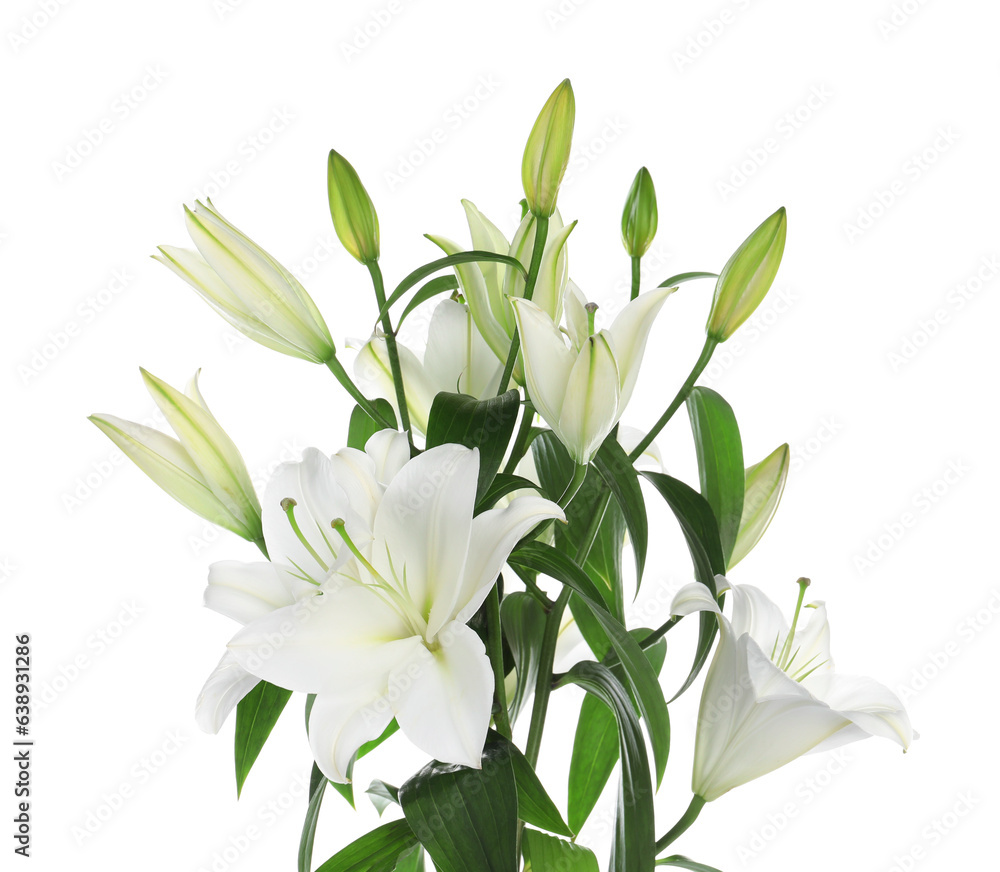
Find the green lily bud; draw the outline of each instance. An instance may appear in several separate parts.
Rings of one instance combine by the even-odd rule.
[[[543,107],[529,135],[522,162],[522,183],[529,210],[538,217],[549,217],[555,212],[558,193],[569,159],[575,116],[575,99],[569,79],[565,79],[552,93]]]
[[[154,400],[178,438],[173,438],[152,428],[108,415],[94,415],[89,418],[127,456],[162,489],[179,502],[200,516],[251,541],[262,541],[261,508],[250,477],[239,451],[209,410],[198,388],[196,373],[184,394],[142,369],[143,379]]]
[[[713,302],[706,329],[708,336],[718,342],[725,342],[753,312],[764,298],[774,279],[780,264],[784,247],[787,227],[786,210],[782,207],[764,221],[742,244],[725,265],[717,281]]]
[[[640,257],[646,253],[654,238],[657,230],[658,216],[655,190],[651,176],[646,168],[642,167],[636,175],[626,199],[622,217],[621,229],[623,244],[630,257]]]
[[[366,265],[376,262],[380,257],[379,224],[375,208],[355,169],[345,158],[331,149],[328,165],[328,189],[330,209],[336,233],[347,251],[360,262]]]
[[[763,460],[745,470],[745,492],[743,509],[740,523],[729,565],[730,569],[746,556],[763,536],[776,511],[787,479],[790,456],[788,443],[780,446]]]

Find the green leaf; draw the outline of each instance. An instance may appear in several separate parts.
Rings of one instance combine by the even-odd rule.
[[[490,731],[490,740],[507,743],[512,765],[517,790],[519,818],[529,824],[556,833],[567,836],[574,836],[573,832],[566,824],[554,803],[549,796],[530,763],[516,746],[495,732]]]
[[[716,520],[711,508],[703,497],[684,483],[665,474],[647,471],[642,473],[663,497],[679,522],[693,561],[696,579],[706,585],[713,593],[717,593],[715,575],[725,573],[725,565]],[[670,701],[675,700],[690,687],[708,658],[718,627],[715,615],[709,612],[702,612],[699,619],[699,636],[693,666],[682,686]]]
[[[410,849],[401,854],[398,860],[395,868],[395,872],[424,872],[425,868],[425,863],[424,859],[425,853],[423,847],[418,843]]]
[[[687,405],[697,453],[701,491],[716,517],[724,559],[728,565],[740,527],[744,501],[745,475],[742,445],[736,418],[730,405],[716,392],[704,387],[694,387],[688,396]]]
[[[399,796],[406,820],[429,854],[438,872],[517,872],[517,833],[518,811],[517,791],[509,746],[506,742],[486,741],[481,770],[433,761],[401,786]]]
[[[479,500],[476,507],[476,515],[493,507],[501,498],[519,490],[526,489],[539,490],[539,486],[527,479],[520,476],[499,472],[495,477],[485,492]]]
[[[441,392],[434,398],[428,419],[426,447],[430,448],[447,443],[456,443],[471,448],[478,448],[480,453],[480,466],[477,493],[477,502],[485,495],[499,469],[513,432],[519,409],[520,400],[518,390],[511,390],[499,396],[479,400],[464,394]]]
[[[638,475],[627,454],[618,442],[614,430],[602,445],[594,459],[594,463],[612,492],[623,513],[635,558],[637,577],[637,591],[642,578],[648,543],[648,525],[645,505],[638,479]]]
[[[527,271],[519,261],[513,257],[492,252],[476,250],[472,250],[440,258],[422,266],[412,272],[400,282],[389,296],[378,314],[376,321],[380,320],[405,293],[424,279],[440,270],[464,263],[475,262],[500,262],[516,268],[527,278]]]
[[[291,691],[273,685],[265,681],[261,681],[238,703],[235,736],[235,766],[238,797],[252,767],[291,695]]]
[[[389,805],[399,803],[398,788],[378,779],[374,779],[365,792],[370,798],[380,817]]]
[[[536,830],[525,829],[522,838],[522,850],[525,861],[525,872],[599,872],[599,866],[595,855],[588,849],[556,837],[546,835]]]
[[[501,602],[501,624],[513,657],[517,673],[516,688],[509,702],[509,718],[514,722],[534,689],[539,665],[541,639],[545,629],[546,615],[540,603],[530,593],[516,592],[508,595]]]
[[[352,843],[325,862],[316,872],[394,872],[399,857],[417,844],[417,840],[406,820],[397,820],[380,826]]]
[[[351,415],[348,436],[348,447],[363,450],[369,438],[385,427],[380,423],[372,419],[364,409],[356,405]],[[396,419],[391,405],[385,398],[376,398],[372,402],[377,412],[395,425]]]
[[[298,872],[311,872],[315,833],[319,818],[319,814],[328,781],[314,762],[310,777],[309,796],[309,801],[301,834],[298,855]]]
[[[655,854],[655,841],[652,786],[645,746],[633,705],[624,688],[608,668],[589,660],[577,664],[559,680],[559,685],[576,684],[598,699],[614,712],[619,734],[619,745],[622,767],[611,861],[610,872],[647,872],[652,868]]]
[[[592,581],[574,561],[553,547],[534,541],[523,545],[510,555],[508,562],[549,575],[572,589],[590,609],[607,634],[624,670],[629,685],[635,697],[647,727],[654,753],[658,785],[662,779],[668,758],[670,738],[669,718],[665,700],[656,674],[640,646],[619,621],[603,607],[598,590]]]
[[[438,277],[423,285],[410,300],[397,321],[396,328],[398,329],[410,312],[423,303],[442,293],[456,290],[459,286],[457,279],[454,275]]]
[[[718,278],[717,273],[694,271],[674,275],[660,283],[658,287],[662,288],[667,287],[673,287],[689,281],[705,278]]]
[[[692,872],[721,872],[717,868],[693,861],[688,858],[681,855],[673,855],[668,857],[660,859],[656,861],[656,866],[673,866],[686,869]]]

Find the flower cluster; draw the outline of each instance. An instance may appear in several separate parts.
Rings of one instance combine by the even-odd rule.
[[[569,243],[577,221],[565,221],[558,207],[560,185],[569,159],[576,107],[569,80],[556,87],[530,130],[522,161],[522,220],[509,237],[467,200],[463,204],[472,247],[429,234],[444,255],[418,267],[388,291],[380,268],[379,215],[354,166],[333,150],[327,179],[332,222],[343,247],[369,272],[378,327],[345,367],[318,305],[290,271],[226,220],[210,201],[184,211],[194,250],[163,246],[157,256],[232,325],[266,348],[328,367],[355,403],[345,447],[332,454],[313,448],[275,470],[259,500],[238,449],[209,410],[195,378],[184,393],[144,371],[143,379],[177,438],[107,414],[91,418],[156,484],[195,513],[259,546],[264,560],[218,562],[209,567],[205,605],[239,624],[197,700],[195,720],[213,734],[236,712],[237,782],[239,789],[292,693],[305,694],[307,734],[314,764],[298,868],[308,872],[323,793],[331,784],[352,802],[356,764],[398,730],[429,762],[398,788],[376,779],[367,790],[381,810],[396,804],[402,813],[330,858],[321,869],[422,869],[425,851],[440,871],[597,869],[595,856],[574,842],[620,760],[620,784],[611,869],[648,872],[655,864],[711,869],[676,855],[657,858],[689,827],[708,802],[803,755],[874,734],[908,748],[914,734],[900,701],[882,684],[834,672],[825,603],[807,602],[805,578],[790,622],[760,588],[731,582],[735,567],[749,556],[777,511],[790,464],[787,444],[746,465],[736,415],[720,394],[696,384],[717,346],[727,341],[762,301],[777,274],[785,243],[787,215],[779,208],[750,234],[718,272],[683,272],[652,285],[642,278],[642,259],[658,231],[658,213],[652,175],[641,167],[625,199],[620,232],[633,277],[628,300],[616,301],[612,323],[597,329],[597,307],[570,277]],[[623,423],[667,299],[687,282],[715,281],[702,353],[653,425],[639,430]],[[668,765],[669,706],[661,677],[668,631],[692,614],[699,627],[693,650],[672,646],[692,664],[673,700],[695,686],[705,663],[688,812],[658,839],[652,799]],[[658,627],[627,626],[625,602],[642,581],[653,511],[649,498],[678,522],[689,547],[693,580],[676,593],[668,619]],[[568,807],[562,815],[536,774],[551,695],[572,683],[587,692],[572,748]],[[691,422],[699,474],[696,488],[666,473],[655,439],[683,405]],[[433,304],[423,350],[397,341],[399,326],[415,307]]]

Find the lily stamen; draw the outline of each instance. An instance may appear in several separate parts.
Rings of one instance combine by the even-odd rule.
[[[297,504],[295,500],[288,496],[280,501],[280,507],[285,513],[291,527],[299,540],[317,563],[325,572],[329,572],[329,567],[312,546],[302,532],[294,516],[294,509]]]
[[[799,585],[799,593],[797,602],[790,629],[787,636],[778,658],[775,662],[784,671],[791,662],[790,655],[797,625],[804,599],[806,588],[811,584],[810,579],[801,576],[796,583]]]

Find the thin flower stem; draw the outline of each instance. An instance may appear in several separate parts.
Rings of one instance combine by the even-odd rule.
[[[641,270],[641,257],[632,256],[631,259],[631,287],[630,300],[635,300],[639,294],[639,290]]]
[[[558,501],[559,506],[565,510],[579,491],[583,484],[589,468],[589,464],[577,464],[574,469],[573,476]]]
[[[406,432],[412,456],[414,450],[412,432],[405,395],[405,391],[395,333],[392,326],[390,313],[386,310],[381,319],[381,322],[386,344],[399,412],[401,429]],[[383,277],[378,262],[373,260],[366,264],[371,275],[379,311],[382,311],[386,303]]]
[[[533,294],[545,245],[549,221],[548,217],[536,216],[536,228],[528,274],[525,283],[523,299],[530,301]],[[498,396],[506,391],[515,366],[520,348],[520,334],[515,330],[497,394]]]
[[[655,843],[655,853],[661,852],[689,828],[697,818],[707,801],[701,797],[694,795],[686,811],[673,827]]]
[[[514,474],[517,465],[526,454],[528,442],[535,411],[526,390],[526,394],[523,406],[523,415],[516,435],[511,454],[503,470],[503,474]]]
[[[333,355],[326,362],[327,366],[352,398],[373,420],[391,429],[395,429],[395,425],[383,417],[369,400],[363,394],[350,377],[337,357]]]
[[[672,417],[679,407],[684,403],[698,378],[707,366],[718,343],[715,339],[707,337],[700,356],[688,377],[666,410],[646,435],[629,455],[630,462],[638,459]]]
[[[512,734],[507,705],[501,629],[500,604],[498,587],[494,585],[486,601],[487,636],[489,644],[489,657],[494,674],[496,708],[495,719],[497,731],[506,738],[511,738]]]

